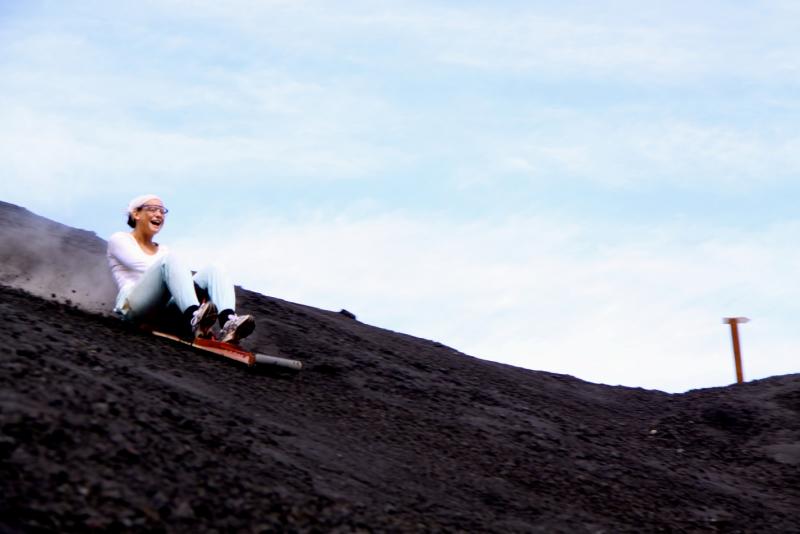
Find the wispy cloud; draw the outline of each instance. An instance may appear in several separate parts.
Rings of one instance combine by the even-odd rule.
[[[91,184],[129,181],[132,176],[197,184],[216,184],[221,174],[252,186],[299,178],[325,181],[405,175],[421,180],[444,179],[460,183],[527,175],[532,183],[582,181],[614,188],[662,185],[693,189],[732,185],[745,190],[753,182],[791,180],[800,166],[798,143],[784,105],[768,119],[734,120],[699,116],[681,106],[683,96],[631,98],[635,87],[687,86],[696,106],[720,104],[697,93],[698,83],[729,83],[731,76],[757,79],[767,57],[784,56],[782,72],[793,67],[789,47],[770,36],[764,18],[743,7],[724,9],[725,21],[713,18],[716,8],[655,8],[629,4],[630,10],[597,8],[454,7],[443,4],[345,4],[334,8],[315,2],[232,2],[223,8],[210,2],[154,2],[148,11],[91,2],[63,12],[31,7],[38,16],[8,27],[2,41],[12,53],[0,62],[3,156],[11,180],[26,179],[44,196],[62,197],[64,183]],[[621,88],[630,96],[623,102],[558,101],[557,94],[583,84],[598,85],[600,96]],[[752,16],[755,27],[747,36],[729,29],[727,21]],[[469,75],[476,66],[488,87],[474,90]],[[501,89],[509,83],[528,89],[507,95]],[[442,75],[459,80],[448,86]]]
[[[576,179],[614,188],[641,188],[655,185],[676,187],[685,190],[714,190],[722,187],[745,191],[771,183],[792,182],[800,169],[800,136],[784,128],[755,131],[735,125],[719,125],[671,118],[658,113],[648,114],[648,120],[644,120],[631,110],[610,112],[561,115],[547,130],[535,135],[486,137],[484,146],[493,157],[487,160],[484,173],[491,176],[524,175],[537,182],[553,179]]]
[[[162,13],[215,21],[251,35],[262,35],[265,22],[278,21],[262,39],[304,51],[333,52],[346,59],[360,58],[365,61],[387,61],[384,57],[357,50],[355,36],[383,51],[386,47],[404,50],[393,58],[401,63],[411,60],[423,64],[432,62],[500,72],[533,73],[536,77],[603,78],[634,81],[655,81],[671,85],[693,79],[707,79],[721,76],[742,79],[767,78],[793,69],[798,65],[791,52],[798,44],[775,38],[791,32],[790,18],[795,9],[790,3],[774,1],[752,6],[727,2],[648,4],[637,2],[564,3],[550,6],[513,3],[459,5],[425,2],[351,2],[334,6],[321,2],[252,2],[245,0],[220,6],[207,2],[161,2],[154,4]],[[765,56],[775,59],[781,56],[785,61],[764,61]]]
[[[5,119],[0,124],[0,153],[5,171],[0,196],[28,205],[40,205],[71,198],[78,203],[98,187],[113,188],[139,179],[143,186],[168,182],[173,186],[214,187],[223,179],[235,180],[241,188],[290,180],[319,181],[362,179],[389,167],[402,167],[403,149],[372,141],[383,133],[372,117],[392,118],[392,110],[386,108],[379,97],[355,93],[350,85],[333,81],[312,82],[271,69],[248,71],[212,66],[200,79],[184,79],[165,70],[127,69],[132,50],[112,52],[93,40],[61,31],[18,36],[10,42],[14,58],[0,62],[0,111]],[[24,180],[29,187],[23,191],[13,185]]]

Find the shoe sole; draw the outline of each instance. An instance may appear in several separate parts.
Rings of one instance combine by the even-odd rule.
[[[230,334],[221,339],[219,342],[231,344],[237,344],[242,339],[252,334],[255,328],[255,319],[250,315],[246,320],[239,324],[237,328]]]
[[[212,329],[218,317],[217,307],[213,303],[209,303],[207,310],[199,323],[195,337],[205,338],[206,339],[213,338],[213,334]]]

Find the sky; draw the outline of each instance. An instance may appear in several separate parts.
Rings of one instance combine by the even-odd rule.
[[[722,317],[746,316],[752,321],[740,327],[746,381],[800,371],[798,313],[800,149],[800,4],[787,1],[738,2],[540,1],[322,1],[244,0],[78,1],[0,0],[0,198],[62,223],[96,232],[101,238],[126,228],[124,211],[130,198],[146,192],[160,195],[171,211],[158,240],[196,265],[221,262],[241,286],[261,293],[334,311],[346,308],[366,323],[438,341],[471,355],[530,369],[569,374],[591,382],[679,392],[735,382],[730,332]]]

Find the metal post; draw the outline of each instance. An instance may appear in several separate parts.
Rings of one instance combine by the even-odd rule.
[[[731,328],[732,341],[735,363],[737,383],[743,383],[743,377],[742,362],[738,330],[738,323],[745,323],[749,321],[749,319],[744,317],[734,317],[732,318],[724,318],[723,323],[729,324]]]

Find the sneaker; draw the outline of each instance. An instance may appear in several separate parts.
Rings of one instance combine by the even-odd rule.
[[[191,331],[194,338],[213,338],[212,328],[217,319],[217,308],[213,302],[207,301],[200,305],[200,306],[194,313],[191,320]]]
[[[240,340],[248,336],[254,331],[255,325],[255,320],[253,316],[249,315],[238,316],[232,313],[219,332],[218,337],[218,341],[231,344],[238,344]]]

